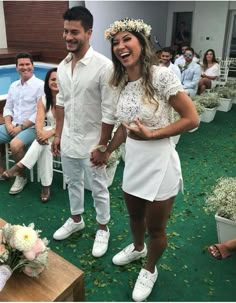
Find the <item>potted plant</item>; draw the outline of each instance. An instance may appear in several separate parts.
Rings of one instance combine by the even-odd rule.
[[[210,122],[214,119],[216,112],[218,105],[219,107],[219,102],[217,93],[207,93],[199,96],[195,99],[195,101],[199,101],[202,106],[204,107],[204,111],[201,116],[201,121],[209,123]]]
[[[195,106],[197,112],[199,116],[199,124],[200,124],[202,113],[203,113],[205,109],[203,105],[198,101],[200,100],[197,100],[193,99],[193,102]],[[199,127],[199,126],[195,128],[189,131],[189,132],[193,132],[197,130]]]
[[[211,193],[207,195],[206,201],[206,205],[205,209],[208,213],[208,211],[215,211],[215,218],[217,227],[217,231],[219,243],[223,242],[236,237],[236,177],[222,177],[217,179],[216,183],[213,187]]]
[[[172,122],[176,121],[180,119],[180,115],[173,109],[172,110]],[[174,136],[171,137],[173,142],[174,142],[175,145],[178,144],[181,134]]]
[[[230,88],[232,92],[232,103],[235,104],[236,104],[236,80],[231,80],[227,82],[225,86]]]
[[[218,107],[217,106],[217,110],[227,112],[231,109],[232,105],[232,99],[233,93],[231,88],[226,86],[222,87],[218,87],[216,91],[218,93],[219,103],[220,103]]]

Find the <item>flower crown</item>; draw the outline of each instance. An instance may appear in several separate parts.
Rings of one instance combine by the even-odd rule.
[[[110,40],[116,33],[123,31],[129,31],[139,32],[143,33],[146,37],[149,37],[151,32],[151,26],[144,23],[142,19],[131,19],[127,18],[119,21],[116,21],[112,24],[110,26],[105,32],[104,35],[106,40]]]

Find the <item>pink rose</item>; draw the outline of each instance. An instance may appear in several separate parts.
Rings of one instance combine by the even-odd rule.
[[[39,254],[45,251],[46,247],[44,243],[41,239],[37,239],[35,244],[32,248],[31,250],[24,252],[23,253],[26,259],[30,260],[34,260]]]

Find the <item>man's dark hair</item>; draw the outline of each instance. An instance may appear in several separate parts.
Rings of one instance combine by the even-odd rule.
[[[16,56],[15,61],[17,67],[18,61],[18,59],[25,58],[31,59],[30,60],[33,65],[33,58],[31,54],[26,52],[21,52],[20,54],[19,52]]]
[[[189,42],[182,42],[181,44],[181,48],[185,46],[187,47],[191,47],[190,46]]]
[[[164,47],[162,50],[162,52],[167,52],[171,54],[169,55],[173,55],[172,50],[170,47]]]
[[[63,19],[69,21],[81,21],[81,25],[82,25],[85,31],[92,29],[93,25],[93,16],[90,11],[86,8],[82,6],[76,6],[67,10],[63,15]]]
[[[191,51],[194,57],[195,53],[195,52],[193,48],[189,47],[184,51],[186,52],[187,51]]]

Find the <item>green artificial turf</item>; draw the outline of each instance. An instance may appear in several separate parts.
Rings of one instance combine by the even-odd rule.
[[[182,134],[177,149],[181,159],[185,191],[183,196],[180,192],[176,199],[172,214],[167,226],[168,240],[168,247],[158,263],[159,276],[155,288],[147,301],[235,301],[236,297],[234,288],[235,282],[236,256],[219,262],[207,253],[207,246],[217,242],[216,226],[213,214],[206,214],[204,210],[206,192],[210,191],[217,178],[224,176],[236,176],[236,104],[230,112],[217,112],[215,119],[212,123],[201,122],[199,129],[195,132]],[[96,230],[95,213],[90,192],[85,191],[85,212],[83,216],[87,227],[64,241],[56,241],[51,238],[54,232],[70,216],[67,192],[62,189],[62,175],[55,173],[54,178],[51,199],[48,203],[44,204],[39,201],[40,185],[36,182],[27,184],[23,192],[15,196],[10,196],[8,192],[12,182],[0,181],[0,217],[11,223],[18,224],[34,222],[37,228],[42,230],[42,235],[47,237],[50,241],[49,247],[85,272],[85,285],[86,301],[131,301],[132,289],[143,261],[138,261],[123,267],[117,267],[111,263],[113,255],[132,241],[129,231],[127,212],[123,200],[121,185],[123,166],[123,162],[120,162],[113,184],[110,188],[111,200],[111,220],[109,226],[111,234],[109,249],[104,257],[97,259],[91,256],[91,251]]]

